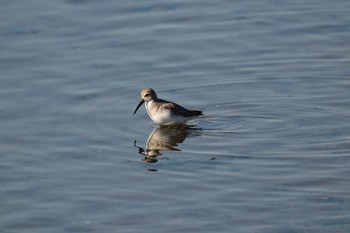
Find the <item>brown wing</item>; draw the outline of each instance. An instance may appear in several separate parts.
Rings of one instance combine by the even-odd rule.
[[[167,103],[164,103],[160,106],[164,109],[167,109],[172,111],[172,114],[178,115],[186,117],[190,117],[195,116],[202,115],[202,112],[200,111],[194,110],[190,110],[183,107],[177,104],[172,102],[162,101]]]

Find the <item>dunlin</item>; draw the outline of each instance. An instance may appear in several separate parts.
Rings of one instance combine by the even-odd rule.
[[[161,125],[170,125],[185,124],[185,122],[193,117],[197,116],[202,115],[202,111],[193,110],[189,110],[175,103],[169,101],[163,100],[158,98],[154,90],[150,88],[146,88],[141,91],[141,100],[134,112],[135,115],[140,106],[144,103],[149,116],[156,124]]]

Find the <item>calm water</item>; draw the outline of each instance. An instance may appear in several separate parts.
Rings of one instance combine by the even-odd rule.
[[[153,1],[31,0],[27,1],[1,1],[0,6],[0,182],[0,230],[5,233],[118,232],[258,232],[275,233],[313,232],[346,233],[350,231],[350,1],[227,1],[189,0]],[[132,116],[139,99],[139,91],[146,86],[153,87],[161,98],[175,101],[184,106],[203,110],[205,117],[195,120],[192,127],[186,130],[162,129],[153,124],[143,108]]]

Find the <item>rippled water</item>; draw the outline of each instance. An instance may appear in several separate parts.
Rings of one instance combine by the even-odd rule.
[[[0,3],[0,157],[0,226],[1,232],[268,232],[350,232],[350,78],[350,1],[195,1],[102,1],[64,0],[54,1],[32,0],[26,2],[10,1]],[[190,122],[193,126],[187,129],[160,128],[152,123],[143,108],[133,115],[141,89],[148,86],[154,88],[159,97],[174,101],[186,107],[203,110],[205,116]]]

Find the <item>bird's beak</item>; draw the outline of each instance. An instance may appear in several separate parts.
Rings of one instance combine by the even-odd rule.
[[[135,114],[140,107],[144,102],[143,98],[139,103],[134,112],[134,116]]]

